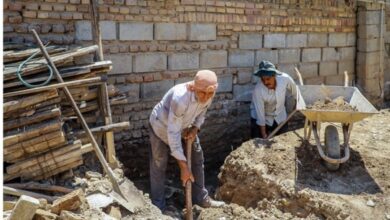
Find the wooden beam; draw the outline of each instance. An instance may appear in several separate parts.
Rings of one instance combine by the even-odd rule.
[[[104,60],[102,43],[100,27],[99,23],[100,19],[99,9],[98,8],[99,4],[99,0],[90,0],[91,14],[91,18],[93,38],[94,43],[98,45],[98,49],[96,57],[100,61]],[[101,112],[104,117],[105,124],[108,125],[112,124],[112,118],[111,111],[109,103],[109,97],[107,89],[107,83],[103,83],[100,88],[100,92],[99,103],[101,108]],[[112,166],[116,166],[116,154],[115,147],[113,131],[105,133],[106,152],[106,156],[108,163]]]
[[[54,85],[43,86],[36,88],[7,93],[2,94],[5,97],[10,97],[23,95],[35,93],[49,90],[53,89],[62,88],[66,86],[73,87],[71,86],[90,85],[95,85],[107,81],[107,77],[106,76],[102,76],[100,77],[96,77],[85,79],[70,81],[62,83],[52,84]]]
[[[30,190],[40,190],[52,192],[67,193],[69,193],[73,191],[73,189],[68,188],[60,186],[46,184],[42,184],[35,182],[30,182],[26,183],[16,183],[4,184],[4,186],[6,186],[17,189]]]
[[[3,193],[9,195],[17,196],[19,197],[23,195],[26,195],[37,199],[41,198],[45,199],[50,202],[52,202],[58,198],[59,197],[55,197],[42,194],[28,191],[19,189],[12,188],[7,186],[3,186]]]
[[[121,190],[112,170],[109,166],[95,139],[86,122],[84,118],[77,105],[72,97],[70,92],[68,88],[66,87],[63,88],[66,94],[68,99],[72,104],[73,109],[74,109],[83,127],[91,141],[94,148],[96,154],[104,170],[108,176],[113,186],[113,189],[122,196],[124,197],[124,196]],[[36,31],[33,29],[32,31],[34,35],[34,37],[38,44],[47,62],[52,68],[57,79],[60,83],[64,82],[56,67],[56,66],[45,49],[44,45],[43,44]]]
[[[46,92],[37,94],[32,96],[24,97],[17,100],[12,101],[4,103],[3,108],[3,113],[6,113],[26,108],[27,107],[38,103],[46,101],[53,98],[58,97],[58,92],[54,89],[55,90],[50,90]]]
[[[53,55],[52,62],[58,65],[62,65],[66,63],[66,62],[70,62],[74,60],[75,57],[83,56],[84,55],[89,54],[97,50],[99,48],[95,45],[94,45],[86,47],[80,48],[79,48],[69,51],[63,54],[59,54],[54,56]],[[22,70],[22,74],[23,76],[35,74],[46,70],[47,68],[46,63],[48,62],[43,58],[38,60],[34,61],[34,65],[30,65]],[[3,79],[4,81],[17,78],[16,74],[18,69],[18,66],[13,66],[9,67],[5,66],[5,68],[3,72]]]

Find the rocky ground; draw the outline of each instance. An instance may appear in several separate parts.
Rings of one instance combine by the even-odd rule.
[[[246,142],[227,157],[219,175],[220,185],[216,196],[230,204],[224,208],[199,210],[199,219],[331,219],[390,219],[390,109],[385,109],[376,115],[354,124],[350,141],[351,151],[350,159],[345,163],[341,165],[338,171],[328,171],[317,151],[313,137],[308,144],[303,139],[303,129],[289,132],[274,138],[272,141],[264,141],[257,139]],[[326,124],[322,125],[322,140]],[[339,132],[342,128],[337,124]]]

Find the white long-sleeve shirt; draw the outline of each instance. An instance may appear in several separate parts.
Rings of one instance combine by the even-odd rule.
[[[286,91],[290,90],[293,96],[296,97],[297,90],[296,85],[292,78],[286,73],[281,74],[276,76],[276,86],[275,90],[269,89],[263,84],[261,80],[257,83],[252,94],[252,102],[250,108],[251,113],[251,117],[256,120],[256,125],[263,126],[267,125],[272,126],[275,120],[279,124],[288,118],[287,117],[285,103]]]
[[[204,122],[206,112],[212,101],[211,98],[207,103],[201,104],[196,100],[195,93],[187,89],[187,83],[183,83],[175,86],[170,89],[159,103],[153,109],[149,119],[152,129],[158,137],[170,147],[171,155],[177,159],[186,161],[183,151],[181,134],[184,129],[192,125],[193,125],[199,128]]]

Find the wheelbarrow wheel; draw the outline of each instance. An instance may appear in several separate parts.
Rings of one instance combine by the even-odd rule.
[[[338,132],[336,127],[332,125],[328,125],[325,130],[325,151],[326,155],[330,157],[335,159],[340,158],[340,153],[341,155],[340,148],[340,144]],[[338,169],[340,165],[341,164],[330,163],[325,161],[326,166],[329,170],[334,171]]]

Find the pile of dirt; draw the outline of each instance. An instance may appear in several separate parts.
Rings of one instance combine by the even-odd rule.
[[[338,111],[353,112],[357,111],[357,108],[353,106],[352,106],[347,102],[345,101],[344,97],[340,96],[334,99],[327,98],[323,100],[319,100],[310,105],[307,106],[307,109],[319,110],[330,111]]]
[[[328,171],[317,151],[312,138],[309,144],[303,140],[303,130],[289,132],[279,136],[270,141],[255,139],[244,143],[227,157],[219,175],[220,185],[217,197],[231,204],[223,208],[200,210],[199,219],[296,219],[300,218],[311,219],[390,219],[390,171],[388,167],[390,163],[390,110],[382,110],[379,114],[355,124],[352,133],[350,142],[351,148],[351,155],[349,160],[336,171]],[[327,124],[324,124],[321,137]],[[341,140],[343,134],[339,133]]]

